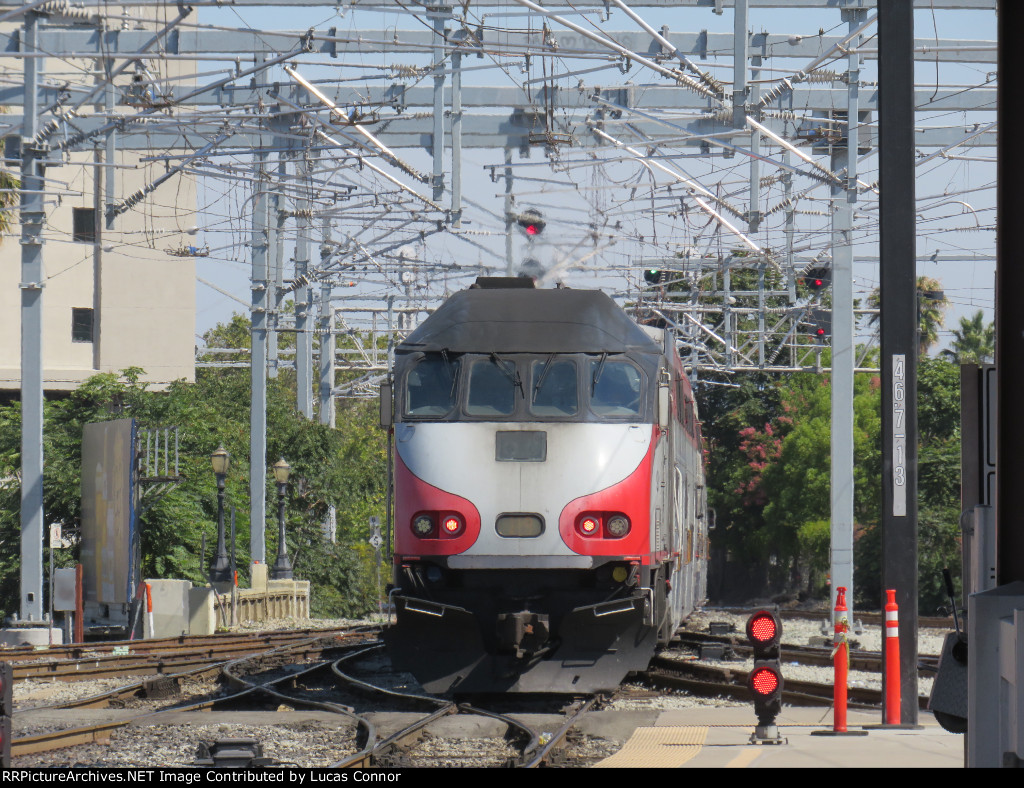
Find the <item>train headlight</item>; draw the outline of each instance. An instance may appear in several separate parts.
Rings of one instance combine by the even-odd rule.
[[[434,530],[434,521],[429,515],[419,515],[413,519],[412,528],[414,533],[421,538],[430,536]]]
[[[611,537],[620,538],[624,536],[629,532],[630,528],[629,520],[624,516],[620,515],[616,515],[610,518],[606,527],[608,533]]]
[[[623,566],[616,566],[612,572],[612,578],[615,582],[620,583],[624,582],[628,576],[628,570]]]

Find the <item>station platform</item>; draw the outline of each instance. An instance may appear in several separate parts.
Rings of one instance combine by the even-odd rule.
[[[750,739],[755,723],[752,709],[735,707],[723,708],[706,707],[663,711],[650,724],[636,728],[618,753],[597,765],[601,768],[963,768],[965,737],[944,731],[927,711],[920,712],[918,729],[876,728],[881,721],[879,712],[849,711],[846,728],[850,731],[868,730],[866,735],[828,736],[813,733],[833,730],[832,709],[796,707],[785,707],[777,719],[780,737],[787,741],[783,744],[751,744]]]

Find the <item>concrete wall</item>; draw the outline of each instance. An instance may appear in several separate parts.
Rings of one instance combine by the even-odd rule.
[[[150,589],[153,610],[151,623],[148,611],[144,613],[144,638],[159,638],[174,637],[190,633],[190,596],[191,582],[184,580],[145,580]]]

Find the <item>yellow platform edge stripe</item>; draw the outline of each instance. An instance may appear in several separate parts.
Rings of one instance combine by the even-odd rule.
[[[637,728],[631,737],[617,753],[595,764],[593,768],[671,768],[681,766],[698,754],[703,747],[709,727],[675,727],[665,726],[663,727],[645,727]]]

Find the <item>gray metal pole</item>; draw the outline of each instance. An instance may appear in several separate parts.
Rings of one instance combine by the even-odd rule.
[[[308,419],[313,419],[312,346],[312,336],[309,317],[312,309],[311,288],[304,278],[309,273],[309,242],[311,218],[311,204],[304,194],[302,198],[296,201],[296,211],[297,235],[295,249],[295,277],[297,286],[294,292],[296,337],[296,371],[297,409]],[[303,173],[307,174],[301,162],[296,159],[296,169],[303,168]],[[305,182],[300,188],[305,189]]]
[[[513,240],[512,229],[515,223],[512,218],[513,208],[513,198],[512,194],[513,180],[513,172],[511,167],[512,159],[512,148],[505,147],[505,196],[504,200],[505,222],[505,241],[506,275],[512,277],[514,272],[513,255]]]
[[[879,92],[880,256],[880,294],[882,397],[882,590],[895,588],[899,614],[901,701],[901,724],[918,723],[917,665],[918,590],[917,499],[917,365],[918,353],[917,322],[914,103],[913,4],[911,0],[888,0],[878,5]]]
[[[734,74],[733,97],[733,127],[746,128],[747,76],[747,52],[749,20],[748,0],[735,0],[734,15]]]
[[[320,299],[320,352],[319,419],[321,424],[333,427],[335,423],[333,400],[332,394],[335,378],[335,341],[333,332],[334,322],[334,315],[331,303],[332,287],[326,280],[321,286]],[[322,232],[321,259],[321,270],[325,269],[329,255],[330,220],[325,218]]]
[[[456,51],[452,56],[452,182],[451,219],[452,225],[457,228],[462,227],[462,210],[461,167],[462,145],[462,54]]]
[[[250,555],[253,563],[266,563],[265,540],[266,512],[266,424],[268,337],[268,290],[269,286],[267,264],[269,240],[267,191],[269,180],[266,172],[267,154],[257,151],[256,156],[257,176],[255,186],[251,239],[252,253],[252,320],[250,445]]]
[[[443,198],[444,184],[444,104],[445,60],[444,47],[446,34],[445,23],[451,15],[451,7],[439,6],[428,10],[427,15],[433,22],[434,97],[433,108],[433,133],[432,137],[433,171],[432,181],[434,202]]]
[[[855,358],[853,300],[853,241],[852,236],[854,207],[857,200],[856,173],[858,141],[858,98],[859,54],[849,54],[847,103],[848,115],[848,137],[846,150],[838,149],[832,157],[832,170],[837,173],[847,168],[846,188],[833,187],[832,247],[833,255],[832,280],[831,483],[831,608],[835,606],[837,588],[845,587],[849,621],[853,621],[854,601],[853,568],[854,490],[854,421],[853,410]],[[864,13],[863,9],[849,9],[842,12],[852,33],[861,23]]]
[[[286,138],[275,136],[272,141],[273,148],[278,151],[277,180],[269,182],[268,229],[268,280],[269,278],[267,308],[269,312],[267,321],[268,331],[267,344],[269,377],[276,378],[278,374],[278,335],[277,328],[280,317],[283,284],[285,207],[284,200],[281,194],[287,175],[287,154],[283,151],[289,144]]]
[[[24,62],[24,119],[22,144],[20,221],[22,225],[21,246],[21,408],[22,419],[21,540],[21,618],[30,621],[43,619],[43,426],[42,297],[44,276],[41,234],[45,220],[43,165],[36,147],[39,77],[43,67],[43,58],[25,57]],[[38,13],[28,12],[25,21],[25,51],[33,55],[38,52]]]

